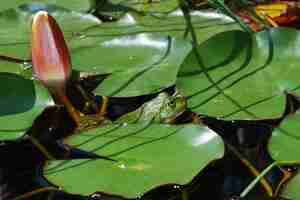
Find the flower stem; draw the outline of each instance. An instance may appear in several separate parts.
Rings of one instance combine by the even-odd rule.
[[[61,102],[66,108],[68,112],[71,116],[75,122],[78,127],[80,126],[80,112],[76,110],[70,101],[65,94],[65,92],[59,92],[58,95],[58,100],[61,101]]]

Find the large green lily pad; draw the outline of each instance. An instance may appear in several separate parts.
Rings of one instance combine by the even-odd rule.
[[[193,111],[213,116],[221,117],[229,119],[248,119],[275,118],[282,115],[285,105],[285,98],[284,91],[292,91],[298,94],[300,68],[298,66],[300,59],[300,55],[298,50],[300,33],[296,30],[283,28],[277,28],[250,35],[245,32],[235,31],[223,32],[211,38],[198,46],[197,50],[200,55],[198,60],[194,50],[188,55],[182,66],[177,79],[177,86],[188,98],[189,105]]]
[[[13,139],[23,134],[25,130],[29,128],[34,120],[44,109],[46,107],[54,104],[52,99],[47,89],[42,86],[39,82],[26,79],[22,77],[15,74],[5,73],[0,73],[0,108],[0,122],[1,126],[0,131],[0,139]]]
[[[300,126],[300,114],[298,111],[297,113],[289,116],[284,120],[278,128],[274,130],[271,137],[268,145],[269,151],[273,159],[277,161],[288,161],[286,162],[300,161],[300,148],[299,150],[300,142],[300,132],[299,134]]]
[[[157,124],[123,124],[118,125],[110,125],[84,132],[68,139],[68,144],[87,151],[91,151],[100,155],[105,155],[117,160],[119,162],[113,162],[99,159],[91,160],[56,161],[50,163],[45,170],[44,174],[48,180],[60,186],[68,192],[87,195],[97,191],[101,191],[122,196],[129,198],[134,198],[140,196],[151,189],[164,184],[174,183],[179,184],[186,184],[210,162],[223,156],[224,150],[224,146],[220,137],[211,130],[204,126],[188,124],[180,126],[176,126]]]
[[[299,125],[300,119],[300,113],[296,112],[295,114],[290,115],[281,123],[279,127],[274,130],[268,144],[268,149],[271,156],[275,161],[283,162],[290,165],[299,164],[300,158],[300,152],[299,148],[300,144],[300,136],[299,132],[300,124]],[[281,197],[282,196],[289,199],[299,199],[300,195],[299,190],[300,178],[299,173],[290,180],[282,191]]]
[[[96,94],[114,96],[136,96],[156,92],[163,88],[175,84],[178,70],[179,70],[180,64],[191,49],[190,43],[184,40],[149,34],[138,34],[138,35],[118,37],[104,42],[100,45],[94,46],[93,51],[103,57],[99,57],[99,61],[94,64],[101,62],[104,63],[98,65],[97,69],[102,67],[106,73],[113,71],[115,72],[101,83],[94,91]],[[91,58],[97,56],[91,51],[85,51]],[[101,68],[96,71],[103,71]],[[84,52],[83,55],[87,55]]]
[[[186,41],[159,35],[160,34],[140,33],[142,34],[137,34],[104,38],[102,37],[97,37],[93,38],[89,37],[71,41],[70,45],[72,56],[73,68],[80,71],[85,71],[103,73],[109,73],[123,71],[134,68],[140,68],[150,67],[166,60],[170,62],[175,59],[170,56],[174,56],[173,52],[178,52],[178,61],[183,60],[187,54],[191,49],[191,45]],[[177,71],[175,65],[174,70]]]

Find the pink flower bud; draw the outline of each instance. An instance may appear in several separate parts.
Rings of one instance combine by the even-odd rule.
[[[69,52],[61,30],[60,29],[54,18],[45,11],[40,11],[33,17],[32,30],[32,58],[33,70],[36,77],[38,79],[47,87],[49,88],[52,93],[63,92],[65,88],[66,83],[70,77],[71,73],[71,64]]]
[[[80,123],[80,116],[78,111],[74,108],[69,100],[66,95],[66,84],[70,77],[71,73],[71,64],[69,52],[61,30],[60,29],[54,18],[45,11],[40,11],[33,17],[32,28],[32,60],[33,70],[36,78],[39,80],[47,87],[54,97],[56,101],[65,105],[68,111],[78,126]]]

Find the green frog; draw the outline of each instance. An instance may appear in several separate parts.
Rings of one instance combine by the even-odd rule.
[[[177,90],[173,95],[168,94],[167,92],[163,92],[159,93],[156,97],[149,101],[145,103],[137,109],[129,113],[123,115],[119,118],[113,122],[108,119],[101,114],[89,115],[81,115],[81,122],[78,128],[79,131],[83,130],[97,127],[101,125],[117,123],[129,123],[148,122],[165,123],[169,123],[169,124],[173,123],[175,119],[185,111],[187,107],[187,101],[185,97],[181,95]]]
[[[168,94],[167,92],[163,92],[159,93],[157,97],[145,103],[134,111],[126,114],[117,119],[114,123],[129,123],[146,122],[167,123],[173,123],[174,119],[183,113],[186,109],[187,105],[187,101],[185,97],[181,95],[177,90],[173,95]]]

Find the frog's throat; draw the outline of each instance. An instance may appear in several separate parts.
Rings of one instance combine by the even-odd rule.
[[[163,117],[160,121],[163,123],[171,124],[174,123],[174,122],[178,116],[179,116],[185,112],[187,110],[183,109],[182,111],[178,112],[174,115],[170,117],[164,118]]]

